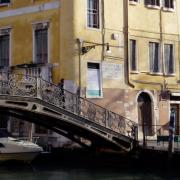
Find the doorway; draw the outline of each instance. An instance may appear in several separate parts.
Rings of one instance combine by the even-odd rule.
[[[180,106],[179,104],[171,104],[171,108],[169,109],[172,109],[173,108],[175,112],[175,134],[178,135],[180,134],[180,118],[179,114]]]
[[[152,128],[153,130],[152,125],[152,104],[150,96],[147,93],[143,92],[139,95],[138,100],[138,116],[139,132],[141,134],[143,134],[143,136],[151,136],[153,135]]]

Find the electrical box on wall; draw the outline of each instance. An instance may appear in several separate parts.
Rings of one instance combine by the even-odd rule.
[[[114,40],[119,40],[119,34],[114,33],[111,35],[111,39]]]

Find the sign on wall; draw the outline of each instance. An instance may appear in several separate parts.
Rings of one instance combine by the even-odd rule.
[[[106,79],[118,79],[122,78],[122,64],[111,63],[103,62],[102,67],[103,78]]]

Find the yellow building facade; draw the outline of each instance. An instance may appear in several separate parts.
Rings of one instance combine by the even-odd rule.
[[[0,66],[2,72],[14,72],[35,76],[39,76],[46,80],[51,81],[56,84],[63,78],[65,87],[68,90],[92,101],[104,107],[120,114],[140,124],[139,133],[143,131],[142,126],[163,125],[169,121],[170,109],[174,107],[177,115],[176,124],[178,133],[179,119],[179,88],[180,72],[179,59],[180,3],[176,0],[151,1],[141,0],[42,0],[0,0]],[[152,136],[154,131],[158,127],[154,127],[147,131],[147,135]]]
[[[179,115],[179,76],[179,31],[180,25],[179,27],[180,6],[179,1],[172,0],[154,1],[150,1],[129,1],[128,18],[129,60],[130,81],[135,87],[137,94],[135,95],[137,104],[135,113],[138,118],[138,123],[143,125],[155,125],[152,129],[147,130],[147,135],[153,135],[153,131],[161,130],[164,134],[168,132],[168,126],[171,110],[173,108],[176,115],[175,126],[176,126],[175,130],[178,135],[179,133],[180,118]]]

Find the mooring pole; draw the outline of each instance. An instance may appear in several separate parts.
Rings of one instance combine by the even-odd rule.
[[[174,139],[175,125],[175,111],[172,107],[170,114],[169,130],[169,138],[168,153],[168,157],[171,158],[172,158],[172,155],[174,151]]]

